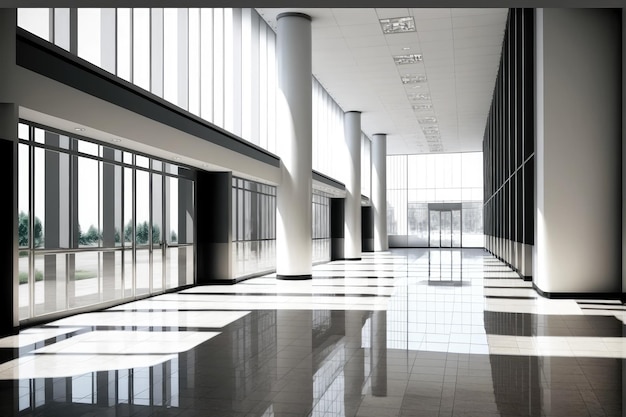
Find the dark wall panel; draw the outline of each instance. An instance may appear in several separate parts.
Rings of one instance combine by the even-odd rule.
[[[534,175],[532,161],[534,153],[534,64],[533,60],[534,52],[533,34],[534,30],[534,14],[532,9],[510,9],[502,49],[502,54],[491,106],[484,135],[485,209],[485,233],[488,243],[491,238],[503,239],[530,245],[534,243]]]
[[[196,220],[197,284],[202,284],[224,280],[232,280],[232,218],[232,174],[228,172],[214,172],[198,171],[196,179]]]

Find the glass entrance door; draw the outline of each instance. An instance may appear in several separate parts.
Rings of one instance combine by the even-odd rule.
[[[454,248],[461,247],[461,226],[462,224],[460,204],[445,204],[429,204],[429,235],[429,247],[440,248]]]

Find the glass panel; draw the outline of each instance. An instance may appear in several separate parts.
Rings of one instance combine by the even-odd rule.
[[[441,219],[440,223],[441,237],[441,247],[451,247],[452,239],[452,226],[451,211],[441,211]]]
[[[166,177],[166,193],[165,195],[166,201],[165,205],[167,210],[166,215],[166,219],[167,231],[164,237],[168,243],[178,243],[179,210],[179,195],[178,178]]]
[[[430,210],[429,213],[430,222],[429,223],[429,231],[430,235],[429,246],[432,247],[440,247],[440,239],[441,235],[440,228],[440,211]]]
[[[123,201],[123,211],[124,233],[123,240],[124,246],[131,247],[133,240],[133,170],[130,168],[124,168],[124,175],[123,182],[124,180]]]
[[[124,297],[132,297],[133,295],[134,282],[133,275],[133,254],[132,250],[123,250],[123,258],[124,269],[123,273],[124,279]]]
[[[150,203],[149,176],[148,172],[137,170],[136,173],[136,220],[135,224],[136,230],[136,236],[135,241],[137,245],[149,245],[149,237]]]
[[[101,207],[100,218],[102,246],[107,247],[117,247],[121,246],[123,229],[122,214],[123,207],[122,202],[122,168],[121,166],[100,162],[100,195]]]
[[[35,315],[41,315],[66,309],[66,254],[50,254],[48,255],[36,255],[34,276],[35,280],[34,291]]]
[[[152,262],[152,287],[153,291],[160,291],[163,287],[163,271],[162,267],[163,259],[163,245],[164,239],[162,235],[163,227],[163,179],[162,175],[156,174],[152,174]]]
[[[29,163],[30,157],[29,150],[29,146],[24,144],[19,144],[18,147],[18,229],[18,244],[20,248],[27,248],[29,244],[30,219],[29,215],[30,209],[29,202],[30,204],[30,178]],[[39,223],[38,233],[41,234],[41,226]],[[39,240],[42,238],[39,235]]]
[[[166,8],[164,11],[164,93],[164,99],[174,104],[179,105],[178,98],[178,21],[178,9],[174,8]]]
[[[70,184],[70,176],[69,155],[47,150],[35,148],[35,191],[34,189],[36,225],[38,224],[37,217],[40,221],[42,229],[41,239],[37,240],[38,230],[35,231],[35,247],[44,247],[48,249],[66,248],[70,246],[70,222],[69,218],[70,212],[69,188],[65,184]]]
[[[451,212],[452,218],[452,247],[461,247],[461,210],[454,210]]]
[[[133,11],[133,23],[132,27],[133,33],[133,42],[132,46],[133,58],[132,62],[133,74],[133,83],[138,86],[146,90],[150,90],[150,14],[149,9],[143,8],[135,8]]]
[[[149,293],[150,273],[150,251],[147,249],[136,250],[136,286],[135,295],[141,295]]]
[[[204,81],[200,83],[201,90],[200,95],[201,117],[210,122],[213,120],[213,83],[210,81],[213,80],[213,9],[205,8],[201,8],[201,17],[200,30],[201,34],[200,69],[201,73],[200,76],[201,80],[209,80],[209,82]]]
[[[428,205],[421,203],[409,203],[408,210],[408,216],[409,236],[408,240],[409,246],[415,247],[428,246]]]
[[[20,27],[50,42],[50,13],[51,9],[47,8],[19,8],[17,11],[17,22]]]
[[[101,66],[101,10],[98,8],[79,8],[77,12],[78,17],[77,52],[78,56],[92,63],[97,66]]]
[[[70,269],[69,279],[70,292],[69,307],[71,308],[95,304],[101,301],[99,291],[100,263],[101,261],[99,252],[81,252],[83,253],[68,254],[69,265]]]
[[[149,161],[150,161],[149,158],[143,156],[137,155],[136,156],[135,161],[137,166],[139,167],[146,168],[146,169],[150,168]]]
[[[78,181],[78,242],[80,247],[96,247],[100,245],[100,239],[99,216],[100,211],[99,178],[99,165],[98,161],[82,157],[73,157],[77,161],[78,171],[77,175]]]
[[[196,115],[200,115],[200,37],[200,9],[194,8],[189,10],[189,72],[188,76],[189,82],[189,111]]]
[[[118,299],[122,297],[122,253],[120,252],[108,251],[110,252],[102,252],[102,300],[106,301]]]
[[[125,8],[119,8],[117,11],[117,76],[125,80],[130,81],[131,79],[131,29],[132,25],[131,18],[131,9]]]
[[[30,302],[29,279],[29,274],[30,268],[29,264],[30,260],[29,255],[29,251],[19,251],[18,269],[19,279],[19,319],[21,320],[30,317]],[[35,278],[35,279],[42,278],[41,272]]]
[[[179,247],[167,247],[166,252],[166,264],[165,289],[176,288],[179,284],[179,271],[180,267],[179,260]],[[180,247],[180,252],[182,252],[182,256],[183,260],[186,252],[184,247]]]

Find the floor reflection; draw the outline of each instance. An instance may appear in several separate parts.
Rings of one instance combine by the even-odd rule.
[[[460,270],[467,285],[430,285],[434,259],[443,259],[448,269],[449,258],[423,250],[405,250],[365,256],[362,262],[340,262],[316,267],[316,278],[308,282],[281,282],[269,276],[226,287],[202,287],[131,303],[103,312],[83,315],[24,331],[19,337],[0,339],[0,415],[179,416],[319,417],[392,416],[623,416],[626,378],[624,332],[621,305],[596,299],[594,306],[611,306],[607,315],[588,314],[588,304],[571,300],[546,300],[527,297],[528,284],[511,277],[500,262],[481,251],[461,251],[449,271]],[[272,300],[255,309],[258,298]]]

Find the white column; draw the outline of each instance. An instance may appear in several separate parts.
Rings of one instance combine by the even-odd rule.
[[[386,195],[387,191],[386,184],[386,134],[375,134],[372,138],[372,149],[371,153],[372,169],[372,180],[371,184],[372,190],[372,203],[374,211],[374,251],[384,251],[388,250],[387,221],[387,206]]]
[[[598,9],[537,9],[536,14],[536,194],[534,280],[538,289],[546,295],[570,293],[621,293],[621,152],[621,89],[616,87],[621,85],[621,17],[611,11]],[[574,57],[577,51],[585,51],[585,59],[581,60]]]
[[[279,90],[277,100],[278,121],[277,130],[277,150],[281,159],[282,181],[277,190],[277,244],[277,278],[282,279],[304,279],[311,278],[312,268],[312,128],[312,106],[311,33],[311,21],[309,16],[299,13],[282,13],[277,18],[277,57]]]
[[[346,154],[343,163],[345,167],[345,183],[346,187],[345,208],[345,259],[354,260],[361,260],[361,199],[361,113],[356,111],[350,111],[345,113],[344,120],[344,135],[346,146]]]

